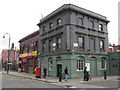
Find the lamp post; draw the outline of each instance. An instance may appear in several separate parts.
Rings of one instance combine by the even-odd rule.
[[[9,33],[5,33],[3,37],[4,39],[5,37],[5,35],[8,34],[9,35],[9,39],[8,50],[8,56],[7,69],[7,75],[9,72],[9,63],[10,51],[10,41],[11,37]]]

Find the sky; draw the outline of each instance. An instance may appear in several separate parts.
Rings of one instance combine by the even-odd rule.
[[[24,37],[30,34],[35,31],[39,30],[39,28],[37,25],[42,17],[43,15],[43,18],[64,4],[68,4],[70,3],[86,9],[102,15],[107,17],[107,18],[110,22],[108,25],[108,29],[109,43],[113,44],[118,44],[118,1],[120,0],[0,0],[0,52],[4,49],[8,49],[8,43],[9,35],[6,34],[4,39],[3,40],[3,36],[5,33],[9,33],[11,37],[11,38],[10,42],[15,44],[15,45],[19,50],[19,45],[18,41]]]

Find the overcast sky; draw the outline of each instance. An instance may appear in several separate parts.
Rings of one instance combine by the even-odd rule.
[[[9,36],[7,34],[5,39],[3,39],[3,37],[4,33],[8,32],[11,36],[11,43],[15,43],[15,47],[16,45],[18,49],[19,48],[19,44],[18,41],[27,35],[39,29],[37,25],[42,17],[43,14],[43,18],[44,17],[56,9],[64,4],[68,4],[70,3],[78,6],[89,10],[100,14],[107,17],[107,19],[111,22],[108,24],[109,40],[109,41],[112,45],[113,43],[118,44],[118,1],[120,0],[0,0],[0,53],[2,49],[7,49],[8,47],[8,40]]]

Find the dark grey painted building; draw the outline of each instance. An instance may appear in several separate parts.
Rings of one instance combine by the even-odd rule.
[[[40,55],[41,61],[40,59],[41,64],[40,65],[42,68],[47,67],[48,71],[48,75],[53,76],[59,76],[59,72],[63,71],[66,66],[68,67],[70,75],[70,77],[79,77],[83,76],[83,70],[86,65],[92,76],[101,75],[103,75],[103,70],[106,70],[109,74],[109,70],[107,70],[108,64],[109,66],[108,56],[107,51],[108,53],[108,34],[107,25],[109,21],[108,21],[106,17],[101,15],[82,8],[71,4],[64,4],[64,5],[54,11],[47,16],[40,20],[40,23],[38,24],[40,33],[40,47],[41,57]],[[95,71],[93,69],[96,67]]]

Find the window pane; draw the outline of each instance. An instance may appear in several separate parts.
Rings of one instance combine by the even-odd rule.
[[[57,21],[57,24],[58,26],[61,25],[61,21],[60,17]]]
[[[84,50],[84,38],[83,37],[80,37],[78,38],[79,50]]]
[[[57,38],[57,49],[60,50],[61,48],[61,38],[59,38],[61,37]]]
[[[84,64],[83,60],[77,60],[77,70],[80,71],[78,70],[83,70],[83,64]]]
[[[53,23],[52,22],[49,24],[49,28],[52,29],[53,29]]]
[[[104,41],[102,39],[100,42],[100,51],[104,51]]]
[[[102,24],[99,24],[99,31],[102,31],[103,29],[103,28]]]
[[[104,69],[105,69],[106,60],[105,62],[105,60],[101,60],[101,68]]]

